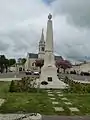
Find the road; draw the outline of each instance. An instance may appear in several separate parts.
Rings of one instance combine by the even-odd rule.
[[[20,78],[28,76],[25,74],[25,72],[16,73],[14,72],[8,72],[10,73],[5,73],[1,74],[0,72],[0,79],[9,78],[15,78],[16,75],[16,78]],[[64,77],[67,76],[68,76],[68,77],[73,79],[76,80],[89,81],[90,81],[90,76],[83,76],[79,75],[65,74],[60,75]],[[34,77],[37,75],[29,75],[29,76]]]
[[[43,116],[43,119],[41,120],[90,120],[90,116]]]
[[[16,74],[17,79],[18,78],[21,78],[25,76],[25,75],[24,71],[23,73],[21,73],[9,72],[7,73],[3,73],[1,74],[0,72],[0,78],[14,78]]]
[[[9,73],[5,73],[1,74],[0,72],[0,78],[14,78],[16,76],[18,78],[26,77],[27,76],[32,76],[30,77],[34,76],[33,77],[37,75],[26,75],[25,72],[21,72],[17,73],[13,72],[7,72]]]
[[[68,76],[68,77],[73,79],[76,80],[85,80],[86,82],[86,80],[90,81],[90,76],[84,76],[71,74],[62,74],[62,76]]]

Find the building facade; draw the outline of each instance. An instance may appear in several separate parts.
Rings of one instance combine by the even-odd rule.
[[[90,62],[86,62],[85,64],[83,61],[83,63],[71,66],[73,67],[68,70],[70,73],[70,71],[74,71],[75,70],[77,74],[80,74],[82,72],[86,72],[90,73]]]

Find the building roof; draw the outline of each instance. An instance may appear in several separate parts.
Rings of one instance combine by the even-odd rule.
[[[55,56],[55,60],[62,60],[63,59],[62,56]]]
[[[28,57],[31,58],[36,58],[37,59],[38,58],[38,54],[34,53],[28,53]]]
[[[29,58],[33,58],[38,59],[38,54],[34,53],[28,53]],[[62,59],[63,59],[62,56],[55,56],[55,60]]]

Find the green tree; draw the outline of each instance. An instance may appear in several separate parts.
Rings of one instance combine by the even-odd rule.
[[[9,59],[9,67],[15,64],[16,62],[16,60],[14,59]]]
[[[18,61],[18,63],[24,65],[26,61],[26,58],[19,58]]]
[[[7,74],[9,64],[9,60],[7,59],[5,59],[4,64],[6,71]]]
[[[2,74],[4,71],[6,59],[5,55],[0,55],[0,70]]]
[[[25,64],[26,60],[25,58],[22,58],[21,61],[22,64]]]
[[[9,92],[15,92],[16,90],[15,81],[12,80],[10,85]]]
[[[3,73],[5,68],[7,73],[8,69],[8,67],[9,67],[16,63],[16,60],[14,59],[8,59],[4,56],[6,55],[0,55],[0,72]]]

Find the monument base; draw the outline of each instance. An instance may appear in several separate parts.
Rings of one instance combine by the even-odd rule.
[[[41,71],[40,80],[39,79],[40,84],[40,88],[46,88],[51,89],[49,88],[56,89],[64,89],[68,87],[69,86],[65,83],[59,80],[57,74],[57,68],[53,65],[54,66],[48,65],[50,66],[43,66]]]
[[[58,79],[57,78],[56,82],[49,82],[47,83],[49,84],[45,85],[40,84],[40,88],[47,89],[64,89],[68,87],[68,85]]]

